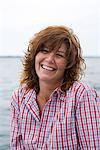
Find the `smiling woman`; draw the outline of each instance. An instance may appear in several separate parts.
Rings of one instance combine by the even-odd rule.
[[[85,64],[81,52],[81,47],[78,39],[70,28],[63,26],[50,26],[36,34],[29,43],[28,48],[23,61],[23,69],[21,79],[21,85],[17,91],[13,93],[12,97],[11,106],[11,113],[12,117],[11,128],[11,150],[17,149],[34,150],[42,149],[40,150],[56,150],[63,149],[61,150],[72,149],[79,149],[83,150],[88,149],[99,149],[99,126],[100,122],[99,113],[99,107],[100,98],[97,93],[93,88],[86,84],[80,81],[80,80],[85,68]]]
[[[74,35],[72,29],[68,28],[69,27],[57,26],[50,26],[36,34],[35,35],[30,41],[29,44],[27,52],[25,57],[24,64],[24,70],[22,75],[21,82],[22,84],[25,83],[27,84],[29,88],[33,88],[35,86],[37,93],[39,92],[39,88],[40,88],[39,84],[39,80],[38,76],[36,72],[36,68],[35,67],[37,63],[35,61],[38,56],[42,57],[40,55],[40,54],[44,57],[48,55],[49,56],[48,59],[52,59],[55,60],[54,58],[55,55],[56,57],[56,61],[58,61],[63,60],[64,66],[59,66],[60,64],[60,62],[59,62],[58,66],[60,67],[59,71],[60,70],[65,71],[64,76],[62,84],[66,86],[66,80],[69,88],[72,83],[72,82],[79,79],[83,73],[85,66],[84,60],[81,55],[81,49],[80,44],[77,37]],[[57,66],[54,67],[56,70]]]
[[[35,60],[35,64],[36,72],[39,78],[39,84],[42,89],[42,86],[44,86],[40,84],[44,83],[49,83],[49,85],[52,84],[54,85],[54,89],[55,88],[61,84],[62,79],[64,75],[65,69],[67,64],[66,57],[66,48],[67,48],[65,44],[62,44],[60,48],[56,52],[54,51],[50,52],[50,51],[45,49],[39,52],[36,56]]]

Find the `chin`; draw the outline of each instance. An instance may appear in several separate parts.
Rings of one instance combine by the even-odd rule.
[[[43,77],[38,79],[41,81],[42,81],[50,82],[54,79],[45,77],[43,78]]]

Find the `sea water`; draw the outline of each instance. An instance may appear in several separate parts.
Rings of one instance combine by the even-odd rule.
[[[21,58],[15,57],[11,58],[7,57],[3,58],[0,58],[0,150],[9,150],[10,132],[10,103],[11,97],[13,90],[17,88],[19,85],[20,74],[21,72],[22,67]],[[86,62],[87,68],[85,72],[85,77],[82,79],[85,81],[95,88],[97,91],[99,95],[100,93],[100,58],[85,58]]]

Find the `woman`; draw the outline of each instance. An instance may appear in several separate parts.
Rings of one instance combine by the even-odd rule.
[[[80,149],[84,150],[89,149],[99,149],[99,126],[100,122],[99,113],[99,107],[97,107],[100,100],[96,92],[93,88],[86,84],[81,82],[80,79],[82,75],[85,68],[84,60],[82,57],[80,44],[78,39],[70,28],[62,26],[51,26],[42,30],[34,36],[30,42],[26,53],[24,59],[23,66],[23,70],[21,78],[21,85],[19,89],[12,94],[11,109],[12,118],[11,127],[11,149],[26,150],[63,150]]]

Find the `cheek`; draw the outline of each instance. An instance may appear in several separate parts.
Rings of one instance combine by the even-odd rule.
[[[39,60],[37,56],[35,58],[35,67],[36,73],[37,71],[39,67],[38,68],[39,64]]]
[[[59,69],[64,70],[66,69],[66,65],[67,65],[66,61],[61,61],[60,63],[59,61],[58,67]]]
[[[44,59],[44,55],[39,52],[36,56],[35,59],[35,63],[38,63]]]
[[[40,59],[39,54],[37,54],[35,58],[35,66],[39,63]]]

